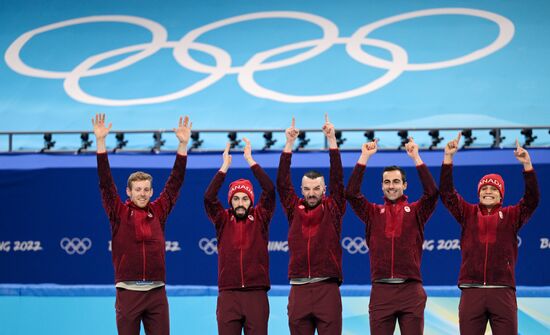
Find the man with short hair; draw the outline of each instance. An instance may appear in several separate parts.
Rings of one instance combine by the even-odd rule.
[[[111,174],[105,140],[113,124],[105,125],[105,114],[97,114],[92,121],[97,147],[97,159],[99,180],[102,202],[110,221],[112,238],[112,259],[115,272],[116,300],[115,307],[118,333],[122,335],[139,335],[141,321],[147,335],[169,335],[169,310],[165,287],[165,225],[168,215],[176,203],[185,173],[187,158],[187,146],[191,131],[191,125],[188,117],[180,118],[178,127],[174,131],[179,141],[175,163],[164,189],[155,201],[150,201],[153,194],[152,176],[143,172],[135,172],[129,177],[126,192],[129,198],[126,202],[122,202]]]
[[[397,319],[402,335],[423,334],[424,320],[424,311],[427,297],[423,288],[420,268],[425,225],[435,209],[438,197],[438,193],[434,179],[420,157],[417,144],[410,138],[404,149],[414,162],[424,190],[422,197],[416,202],[409,203],[404,191],[408,188],[405,171],[397,166],[386,167],[382,175],[382,189],[384,196],[384,204],[370,203],[361,192],[362,180],[368,159],[377,152],[377,141],[363,144],[361,154],[349,180],[346,190],[346,197],[354,212],[366,225],[366,243],[369,248],[370,264],[372,287],[369,305],[370,333],[380,335],[393,334]]]
[[[478,204],[467,203],[453,186],[453,158],[458,150],[461,133],[456,138],[446,144],[440,180],[440,190],[443,203],[461,227],[461,248],[462,258],[458,283],[461,293],[459,308],[459,319],[460,333],[464,335],[480,335],[485,334],[488,321],[494,335],[511,334],[518,334],[517,303],[515,289],[515,265],[517,260],[518,246],[517,234],[532,215],[539,203],[540,195],[536,174],[532,165],[529,153],[516,142],[515,158],[523,165],[523,176],[525,184],[525,193],[517,204],[504,207],[503,200],[505,193],[504,181],[499,174],[490,174],[481,178],[477,185]]]
[[[289,277],[291,286],[288,305],[289,328],[292,335],[313,335],[316,329],[319,335],[340,335],[342,331],[342,307],[339,286],[343,282],[342,267],[342,248],[340,243],[343,218],[346,206],[343,181],[343,169],[333,126],[325,114],[325,123],[322,129],[328,141],[330,161],[330,195],[326,196],[326,187],[324,178],[319,172],[311,171],[302,176],[301,190],[303,198],[297,196],[291,182],[290,169],[293,145],[299,133],[293,117],[291,127],[286,130],[286,143],[280,160],[277,178],[277,186],[281,202],[289,223],[288,241],[290,254]]]
[[[243,329],[246,335],[266,335],[268,327],[269,307],[267,292],[270,288],[268,247],[269,235],[269,225],[275,209],[275,187],[263,169],[252,158],[250,142],[245,137],[244,157],[262,188],[260,199],[256,205],[253,187],[248,179],[238,179],[230,184],[227,198],[230,208],[224,209],[217,195],[223,183],[233,157],[229,154],[230,144],[228,143],[223,154],[223,164],[210,183],[204,195],[204,203],[206,212],[216,229],[218,256],[218,284],[219,290],[216,315],[219,335],[240,335]]]

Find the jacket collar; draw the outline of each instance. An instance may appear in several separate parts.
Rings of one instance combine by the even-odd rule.
[[[127,199],[125,203],[127,206],[133,209],[138,210],[150,211],[150,202],[145,206],[147,207],[141,208],[136,205],[129,199]]]
[[[489,213],[488,207],[485,206],[480,203],[479,202],[478,206],[480,210],[483,215],[493,214],[501,209],[501,203],[498,204],[492,207],[490,212]]]
[[[408,197],[407,195],[403,194],[402,196],[394,201],[389,200],[388,198],[384,196],[383,198],[386,205],[390,205],[397,204],[407,203]]]

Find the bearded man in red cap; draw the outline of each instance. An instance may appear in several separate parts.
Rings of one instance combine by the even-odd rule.
[[[244,137],[245,144],[244,157],[262,188],[262,192],[258,204],[254,205],[255,196],[251,182],[245,179],[236,180],[230,184],[228,195],[229,208],[225,210],[217,195],[233,159],[229,152],[230,144],[228,143],[223,154],[223,164],[212,180],[204,195],[205,210],[209,218],[215,226],[218,244],[218,284],[219,292],[216,311],[219,335],[240,335],[243,329],[246,335],[267,335],[269,312],[267,292],[270,288],[268,246],[269,225],[275,209],[275,188],[265,171],[252,159],[250,142]]]
[[[460,333],[466,335],[484,335],[489,320],[493,334],[518,334],[517,305],[515,290],[515,264],[517,259],[518,247],[517,235],[519,230],[529,219],[538,205],[540,196],[538,182],[528,152],[516,142],[515,158],[523,165],[523,173],[525,184],[525,192],[518,204],[502,207],[505,190],[503,178],[497,174],[490,174],[481,178],[477,187],[479,204],[472,204],[465,201],[454,188],[452,172],[453,156],[457,153],[461,132],[457,137],[446,145],[440,180],[440,192],[443,203],[461,226],[461,245],[462,259],[458,283],[461,293],[459,308],[459,317]]]

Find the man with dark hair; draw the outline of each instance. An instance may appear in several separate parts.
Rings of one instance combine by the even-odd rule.
[[[311,171],[303,176],[301,185],[302,199],[297,196],[291,182],[290,169],[293,145],[299,133],[293,117],[291,127],[286,130],[286,143],[280,160],[277,178],[277,186],[281,202],[289,223],[288,241],[290,254],[289,275],[291,287],[288,305],[289,326],[291,334],[302,334],[313,335],[316,329],[319,335],[340,335],[342,331],[342,307],[339,286],[342,282],[342,248],[340,244],[342,221],[346,206],[344,192],[342,163],[336,140],[334,127],[325,114],[325,123],[322,129],[328,141],[330,161],[330,196],[325,196],[326,188],[324,178],[319,172]]]
[[[320,172],[313,170],[312,170],[305,173],[304,176],[310,179],[323,178],[323,176]]]
[[[393,166],[388,166],[384,168],[383,173],[387,172],[398,171],[400,172],[401,176],[402,183],[407,183],[406,173],[405,170],[398,166],[392,165]]]
[[[453,177],[453,158],[457,151],[461,133],[457,137],[446,145],[440,180],[441,197],[444,205],[461,226],[461,247],[462,259],[458,283],[461,293],[459,308],[459,319],[460,333],[464,335],[485,335],[488,320],[494,335],[518,334],[517,305],[515,290],[515,267],[518,251],[517,235],[520,229],[530,218],[538,205],[540,196],[537,178],[528,152],[516,142],[515,158],[523,165],[523,174],[525,185],[525,192],[518,204],[502,207],[505,192],[504,181],[499,174],[490,174],[481,178],[477,185],[478,204],[467,203],[454,188]]]
[[[417,144],[410,138],[405,147],[408,156],[414,160],[424,191],[422,196],[417,202],[409,203],[404,192],[408,186],[404,170],[396,166],[386,167],[382,175],[382,190],[384,194],[384,204],[375,204],[368,201],[361,192],[362,179],[368,159],[377,152],[377,141],[363,144],[361,154],[349,180],[346,190],[346,197],[355,213],[366,225],[366,242],[369,249],[372,287],[369,306],[370,333],[380,335],[393,334],[397,319],[402,335],[423,334],[424,312],[427,297],[423,288],[420,267],[424,234],[424,226],[435,209],[438,197],[438,193],[434,179],[420,157]]]
[[[165,288],[165,225],[168,215],[176,203],[184,177],[187,159],[187,146],[191,131],[191,125],[188,117],[180,118],[178,127],[174,131],[179,141],[175,163],[164,189],[155,201],[149,201],[153,194],[152,177],[148,174],[141,172],[133,173],[128,180],[126,193],[129,198],[125,203],[121,201],[111,174],[106,147],[106,138],[112,126],[105,127],[105,114],[97,114],[92,122],[96,139],[99,182],[103,205],[107,213],[111,225],[112,243],[112,258],[115,271],[116,301],[115,307],[118,333],[122,335],[139,335],[141,321],[148,335],[169,335],[169,311]]]
[[[243,329],[246,335],[266,335],[268,327],[269,307],[267,292],[270,288],[268,247],[269,233],[269,225],[275,209],[275,187],[265,172],[252,158],[250,142],[245,137],[244,157],[261,186],[262,191],[258,204],[254,202],[255,198],[252,183],[247,179],[238,179],[229,185],[228,200],[230,208],[224,209],[217,195],[223,183],[233,157],[229,154],[230,144],[228,143],[223,154],[223,164],[212,180],[204,195],[205,211],[215,227],[218,243],[218,283],[219,291],[217,307],[218,334],[223,335],[240,335]]]

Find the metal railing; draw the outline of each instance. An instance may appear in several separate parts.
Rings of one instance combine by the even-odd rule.
[[[502,132],[512,131],[525,147],[541,147],[548,148],[550,144],[550,126],[522,127],[511,127],[450,127],[428,128],[354,128],[336,129],[337,142],[340,148],[346,141],[344,135],[355,134],[364,137],[363,141],[357,142],[346,150],[360,150],[361,142],[372,141],[381,134],[395,133],[397,137],[390,146],[382,146],[382,150],[402,150],[411,133],[424,133],[431,143],[421,148],[429,150],[440,149],[445,145],[444,137],[440,136],[442,132],[461,131],[463,139],[462,148],[502,148],[506,138]],[[0,139],[7,137],[7,146],[3,149],[4,145],[0,141],[0,153],[71,153],[78,154],[88,152],[93,143],[93,130],[77,130],[73,131],[59,130],[48,130],[46,131],[6,131],[0,132]],[[163,139],[163,134],[172,133],[172,130],[164,129],[156,129],[152,130],[112,130],[109,136],[115,136],[116,144],[108,150],[115,152],[145,152],[158,153],[171,150],[163,149],[167,140]],[[278,141],[284,143],[284,129],[200,129],[192,131],[189,150],[198,152],[213,151],[220,151],[225,145],[216,146],[217,149],[210,149],[202,147],[204,140],[200,135],[207,136],[214,134],[226,134],[232,148],[239,148],[241,141],[239,135],[261,133],[264,141],[262,151],[278,151],[273,147]],[[317,150],[326,150],[328,146],[325,137],[323,146],[315,148],[308,147],[311,134],[322,134],[322,129],[301,129],[297,141],[296,150],[306,151]],[[43,144],[35,149],[14,148],[14,140],[18,137],[32,137],[34,136],[42,136]],[[80,143],[74,145],[74,149],[59,149],[55,147],[56,139],[59,135],[80,135]],[[146,145],[142,143],[133,148],[128,148],[129,139],[125,136],[136,134],[151,134],[153,141]],[[478,133],[483,132],[490,137],[491,143],[475,146]],[[538,137],[535,132],[545,135],[549,139],[537,141]],[[37,141],[32,140],[33,145]]]

